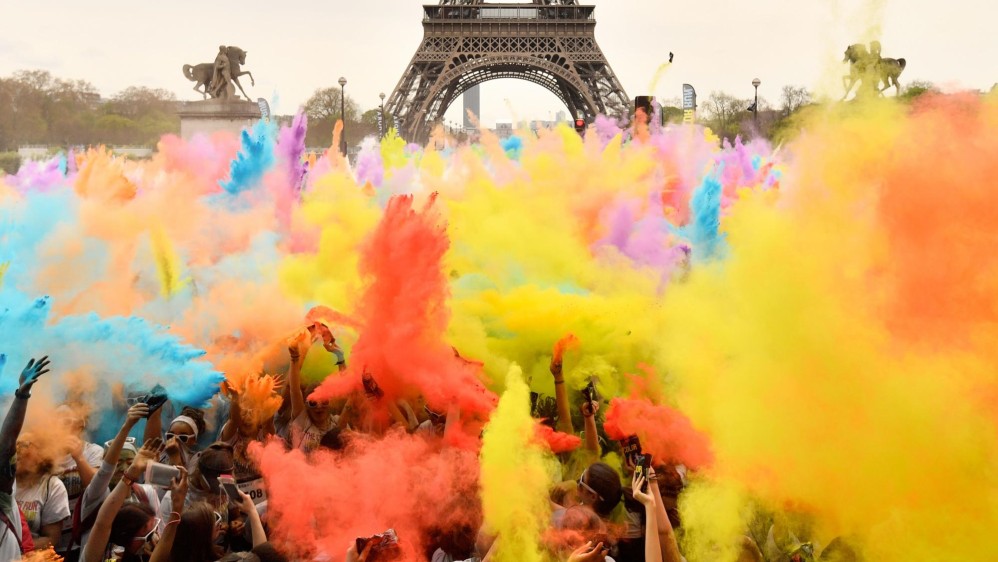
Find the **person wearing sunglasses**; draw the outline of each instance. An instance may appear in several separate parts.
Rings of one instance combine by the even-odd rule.
[[[76,548],[87,543],[99,509],[111,492],[125,476],[134,463],[138,453],[134,438],[128,435],[135,425],[148,415],[149,407],[143,403],[137,403],[129,408],[125,421],[114,438],[106,443],[103,462],[74,509],[71,524],[71,548]],[[125,500],[126,504],[142,504],[152,514],[156,514],[160,507],[159,493],[154,487],[133,481],[129,487],[129,493]],[[137,512],[131,520],[142,519]],[[127,523],[123,523],[126,527],[130,527]]]
[[[203,411],[188,406],[183,408],[180,414],[171,421],[165,433],[162,432],[162,408],[158,408],[149,415],[144,432],[144,439],[148,440],[157,437],[162,438],[166,445],[164,456],[159,462],[185,466],[189,472],[193,472],[195,468],[198,454],[198,440],[206,432],[206,424]]]
[[[313,339],[321,337],[326,350],[336,355],[338,367],[345,368],[345,358],[327,327],[317,323],[312,331],[306,330],[297,337],[289,341],[289,353],[291,361],[289,369],[288,386],[291,402],[291,421],[289,433],[290,448],[309,453],[318,448],[324,435],[336,429],[339,418],[333,414],[329,399],[305,398],[315,389],[312,385],[304,392],[302,388],[301,370]]]
[[[143,475],[148,464],[159,458],[164,446],[162,440],[157,438],[145,443],[113,489],[100,506],[88,539],[83,547],[81,561],[86,562],[100,562],[109,558],[117,550],[125,561],[145,561],[152,552],[160,524],[154,511],[147,505],[139,503],[126,503],[133,492],[133,486]],[[171,488],[171,492],[177,492],[182,485],[182,493],[186,496],[186,470],[180,467],[181,473]]]
[[[234,463],[233,450],[230,445],[218,442],[211,445],[199,454],[195,470],[189,474],[189,487],[186,497],[185,508],[198,503],[207,503],[220,512],[226,509],[228,501],[221,488],[218,479],[222,475],[233,473],[235,468]],[[167,492],[161,501],[159,515],[162,520],[168,521],[172,502],[171,492]]]

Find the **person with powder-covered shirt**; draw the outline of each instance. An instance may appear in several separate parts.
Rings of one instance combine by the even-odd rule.
[[[39,360],[31,359],[20,375],[18,388],[15,393],[0,431],[0,560],[19,560],[22,553],[22,546],[30,536],[25,534],[20,511],[14,497],[14,488],[16,476],[16,446],[23,426],[32,387],[39,377],[49,372],[49,361],[46,356]]]

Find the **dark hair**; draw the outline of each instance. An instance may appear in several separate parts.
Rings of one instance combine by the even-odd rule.
[[[593,506],[597,514],[603,517],[608,516],[621,501],[622,488],[618,472],[606,463],[598,462],[589,466],[586,472],[586,484],[598,493],[599,497]]]
[[[210,505],[204,502],[200,502],[193,505],[183,513],[177,529],[174,543],[171,552],[171,559],[175,562],[215,562],[224,554],[217,549],[213,541],[213,537],[215,526],[215,516],[214,511]]]
[[[256,555],[262,562],[288,562],[289,560],[286,556],[281,553],[269,542],[265,542],[252,549],[252,553]]]
[[[341,450],[343,447],[343,443],[340,435],[341,431],[339,428],[334,428],[324,434],[319,443],[319,446],[331,450]]]
[[[206,430],[206,423],[203,411],[189,406],[186,406],[181,410],[180,415],[189,417],[193,419],[197,427],[198,435],[204,435]]]
[[[217,442],[212,444],[199,454],[197,464],[197,468],[202,471],[207,471],[221,474],[233,471],[234,457],[234,451],[232,446],[221,442]]]
[[[108,541],[112,544],[123,547],[127,549],[133,540],[155,515],[154,510],[146,504],[138,503],[127,503],[120,508],[113,520]]]

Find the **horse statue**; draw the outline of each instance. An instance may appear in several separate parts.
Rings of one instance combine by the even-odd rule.
[[[845,89],[844,100],[858,81],[861,85],[856,95],[874,94],[882,95],[884,91],[893,85],[899,96],[900,92],[899,77],[907,65],[905,58],[895,59],[881,57],[881,46],[877,40],[870,43],[870,51],[862,44],[854,44],[846,48],[843,62],[850,62],[850,74],[843,77],[843,84]]]
[[[188,80],[195,82],[194,91],[202,94],[204,99],[212,98],[229,99],[234,97],[235,87],[241,92],[245,99],[250,99],[238,80],[240,76],[249,75],[252,86],[255,86],[255,80],[251,72],[242,70],[240,65],[245,65],[247,52],[235,46],[220,46],[215,62],[192,65],[187,64],[183,65],[183,72]]]

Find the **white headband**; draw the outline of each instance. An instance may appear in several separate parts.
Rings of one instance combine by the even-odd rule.
[[[196,423],[194,419],[188,416],[184,415],[179,415],[171,421],[171,425],[178,422],[183,423],[189,426],[193,431],[195,439],[199,437],[199,432]]]

